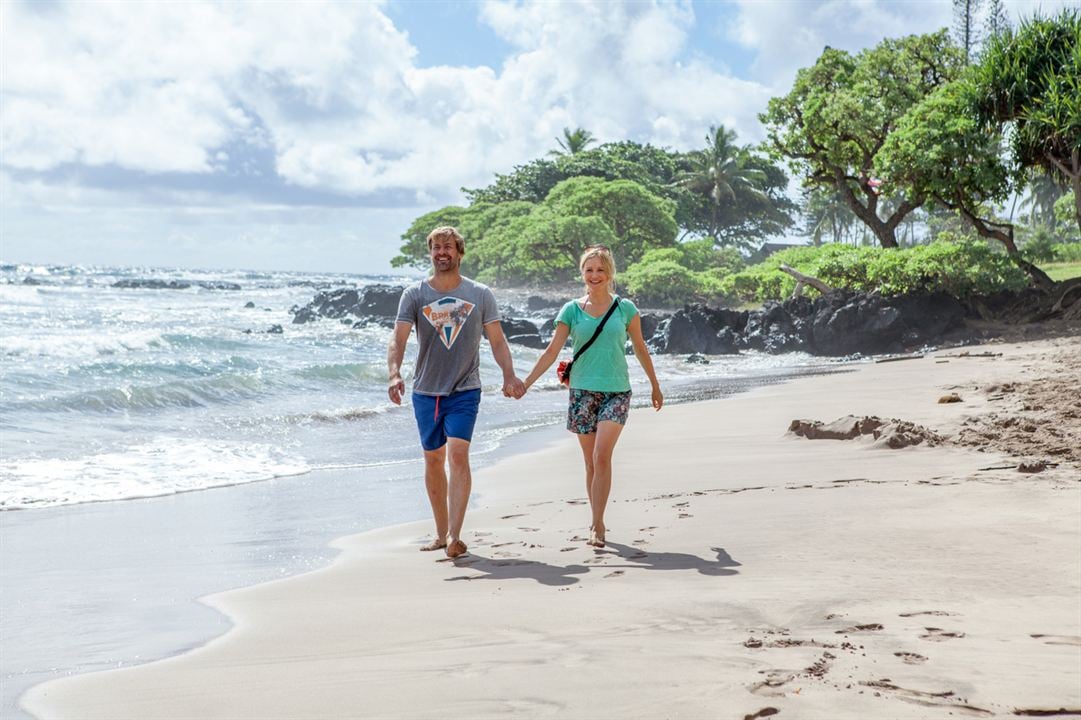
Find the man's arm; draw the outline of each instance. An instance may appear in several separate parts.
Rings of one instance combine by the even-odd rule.
[[[514,374],[513,361],[500,321],[496,320],[484,325],[484,330],[491,347],[493,357],[503,372],[503,394],[508,397],[519,398],[526,392],[523,382]]]
[[[392,403],[400,405],[405,386],[400,372],[405,350],[412,327],[411,323],[399,320],[395,325],[391,339],[388,346],[387,356],[388,378],[388,396]]]

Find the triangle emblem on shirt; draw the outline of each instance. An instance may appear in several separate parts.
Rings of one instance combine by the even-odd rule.
[[[454,297],[444,297],[422,307],[423,314],[436,331],[440,339],[448,350],[452,347],[473,310],[476,305]]]

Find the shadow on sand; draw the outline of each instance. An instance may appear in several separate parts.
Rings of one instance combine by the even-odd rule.
[[[686,553],[662,552],[650,552],[638,548],[610,542],[605,548],[595,548],[595,560],[608,558],[627,560],[626,564],[609,562],[587,565],[578,564],[559,566],[537,561],[518,558],[492,558],[481,555],[473,551],[452,561],[457,568],[468,568],[481,574],[452,576],[446,581],[502,580],[531,579],[543,584],[553,586],[566,586],[578,583],[580,575],[584,575],[592,570],[638,569],[667,571],[676,570],[694,570],[704,575],[715,576],[728,576],[738,574],[739,562],[734,560],[723,548],[714,547],[710,550],[717,555],[713,560]]]

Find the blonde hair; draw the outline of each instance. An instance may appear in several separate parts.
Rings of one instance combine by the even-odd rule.
[[[595,258],[599,260],[608,275],[608,287],[610,292],[614,292],[615,286],[616,268],[614,258],[610,249],[606,246],[600,244],[587,246],[582,253],[579,260],[579,270],[582,271],[587,261]]]
[[[431,250],[434,239],[441,239],[449,237],[454,239],[457,249],[459,255],[465,255],[465,246],[464,239],[456,228],[452,226],[440,226],[431,231],[427,237],[427,245],[429,250]]]

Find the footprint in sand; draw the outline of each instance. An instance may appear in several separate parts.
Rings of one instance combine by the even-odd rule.
[[[507,542],[506,542],[494,544],[490,547],[497,548],[517,544],[516,542],[511,541]]]
[[[562,548],[561,547],[560,552],[565,552],[572,551],[577,549],[579,548],[575,546],[573,547],[568,547]]]
[[[520,554],[504,551],[500,551],[493,554],[498,557],[509,558],[514,558],[521,557]]]
[[[940,628],[932,627],[925,627],[925,633],[919,636],[922,639],[932,641],[940,642],[952,639],[957,639],[965,637],[964,632],[957,632],[947,631]]]
[[[860,681],[858,685],[873,689],[877,692],[887,693],[916,704],[933,707],[944,707],[967,711],[971,714],[981,715],[992,715],[990,711],[968,704],[966,699],[958,697],[954,691],[948,690],[939,692],[918,690],[898,686],[888,679],[868,681]]]
[[[957,614],[952,612],[932,610],[930,611],[919,611],[899,614],[900,617],[913,617],[921,615],[944,616],[954,616]]]
[[[625,571],[621,570],[616,570],[604,576],[606,578],[616,577],[619,576],[623,575]]]
[[[773,707],[765,707],[752,714],[748,714],[744,716],[743,720],[755,720],[778,714],[779,710]]]
[[[650,526],[648,527],[641,528],[640,527],[639,532],[647,532],[652,531],[657,529],[657,527],[655,526]]]
[[[680,513],[678,517],[681,519],[693,517],[693,515],[688,513]]]
[[[518,529],[525,532],[536,532],[540,530],[539,528],[525,527],[519,527],[516,529]]]
[[[680,502],[674,504],[673,507],[687,507],[689,504],[689,502]]]
[[[878,623],[866,624],[856,625],[851,627],[836,631],[835,634],[846,634],[864,632],[880,631],[884,629],[884,626]]]
[[[519,514],[512,514],[503,516],[502,515],[500,519],[506,520],[507,519],[511,519],[520,517],[524,517],[525,516],[524,512]]]
[[[573,499],[566,501],[566,504],[575,505],[582,505],[587,504],[588,500],[584,499]]]
[[[904,663],[914,665],[926,662],[927,658],[916,653],[906,652],[895,652],[894,655],[900,658]]]
[[[1061,635],[1031,634],[1031,638],[1044,640],[1044,644],[1051,645],[1081,646],[1081,637],[1075,636]]]

